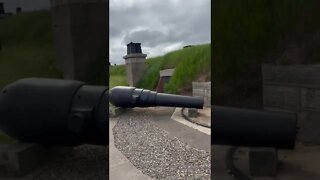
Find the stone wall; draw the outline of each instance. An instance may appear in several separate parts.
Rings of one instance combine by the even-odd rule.
[[[193,94],[193,96],[197,96],[204,97],[205,104],[203,104],[207,107],[211,107],[211,82],[192,82]]]
[[[279,66],[267,64],[262,65],[263,85],[263,102],[265,110],[278,111],[283,112],[296,113],[297,115],[299,129],[298,140],[300,141],[309,143],[320,144],[320,65],[295,65]]]

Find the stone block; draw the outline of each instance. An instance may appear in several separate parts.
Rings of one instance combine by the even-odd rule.
[[[281,107],[276,107],[264,106],[263,110],[264,109],[266,111],[282,112],[287,113],[296,113],[296,110],[288,109],[284,109]]]
[[[212,96],[211,95],[211,90],[206,90],[204,95],[208,97]]]
[[[265,110],[283,112],[290,112],[298,114],[298,125],[300,128],[298,135],[298,140],[307,143],[320,144],[320,131],[319,133],[320,124],[320,65],[289,65],[283,66],[267,64],[262,65],[263,83],[263,102]]]
[[[169,76],[173,76],[174,72],[175,69],[164,69],[166,70],[161,70],[160,73],[160,77]]]
[[[309,65],[305,64],[293,65],[282,65],[264,64],[262,65],[262,69],[263,83],[265,84],[269,83],[286,85],[302,87],[320,87],[320,66],[318,65]]]
[[[198,117],[198,109],[192,108],[188,108],[188,116],[192,118],[194,118]]]
[[[278,165],[278,157],[277,150],[274,148],[250,148],[249,153],[249,160],[250,174],[253,176],[265,176],[272,177],[276,176]]]
[[[303,109],[315,109],[319,111],[320,111],[320,88],[318,89],[312,89],[302,88],[301,91],[301,104]]]
[[[320,126],[320,112],[314,111],[303,111],[298,114],[298,123],[299,131],[297,139],[302,142],[320,145],[320,130],[319,132]]]
[[[202,88],[200,89],[205,88],[210,88],[211,90],[211,82],[192,82],[192,86],[195,88]]]
[[[296,87],[288,87],[276,85],[264,85],[263,88],[263,100],[264,106],[267,106],[280,107],[284,109],[296,109],[300,108],[300,89]]]
[[[193,96],[200,96],[201,97],[205,95],[205,90],[203,89],[193,89]]]
[[[203,97],[204,99],[204,106],[209,107],[211,106],[211,82],[192,82],[193,92],[193,96]]]

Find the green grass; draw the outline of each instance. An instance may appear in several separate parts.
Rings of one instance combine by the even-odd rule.
[[[116,86],[128,86],[127,80],[126,77],[126,72],[125,65],[119,65],[115,66],[111,66],[109,69],[109,75],[110,73],[109,82],[109,89],[110,89]],[[109,109],[111,108],[115,108],[110,102],[109,105]]]
[[[214,85],[213,97],[215,98],[212,102],[222,105],[233,105],[238,102],[256,99],[262,105],[262,82],[261,63],[274,63],[278,64],[303,63],[320,63],[320,55],[319,51],[320,43],[319,39],[315,40],[320,31],[320,24],[318,23],[320,16],[320,12],[318,8],[320,4],[318,0],[243,0],[239,1],[227,0],[215,0],[213,4],[212,28],[213,58],[212,74]],[[287,51],[293,57],[295,52],[301,52],[301,57],[296,57],[299,61],[294,61],[291,57],[287,58],[283,56]]]
[[[167,92],[172,93],[176,93],[185,86],[190,86],[192,81],[198,79],[202,77],[203,80],[208,81],[211,79],[210,71],[211,65],[211,44],[206,44],[204,45],[200,45],[171,52],[163,56],[147,59],[148,69],[143,79],[139,82],[139,87],[149,89],[155,89],[159,79],[159,71],[164,69],[175,68],[175,72],[172,77],[170,81],[165,88]]]
[[[159,71],[164,69],[175,68],[176,70],[167,86],[165,87],[167,92],[173,93],[177,93],[180,89],[186,86],[191,86],[191,82],[195,80],[211,81],[211,44],[206,44],[204,45],[200,45],[171,52],[163,56],[156,57],[147,59],[148,68],[143,78],[139,83],[138,87],[153,90],[155,90],[157,84],[159,80]],[[118,85],[128,85],[126,78],[126,72],[125,65],[119,65],[117,66],[112,66],[110,69],[110,82],[109,87],[111,88]]]
[[[141,81],[139,82],[139,86],[140,88],[144,88],[152,90],[154,90],[158,82],[159,78],[159,72],[162,68],[164,62],[164,58],[162,55],[161,57],[157,57],[148,59],[147,60],[148,69],[145,74]]]
[[[187,85],[191,86],[192,81],[197,80],[207,81],[211,81],[211,45],[202,45],[196,47],[184,49],[171,54],[172,55],[168,57],[168,61],[171,62],[170,59],[172,60],[174,59],[180,62],[175,66],[175,71],[172,77],[169,82],[165,87],[166,91],[173,93],[177,93],[179,89],[180,89]]]
[[[111,89],[112,87],[119,86],[128,86],[127,80],[126,77],[126,72],[125,65],[118,65],[116,66],[111,66],[109,70],[110,76],[109,88]]]
[[[78,79],[92,85],[97,85],[108,86],[109,84],[108,69],[108,65],[106,60],[108,56],[107,53],[102,53],[102,55],[88,68],[88,72],[82,77],[79,77],[82,79]]]
[[[260,57],[276,51],[280,40],[285,38],[286,34],[292,29],[304,4],[308,1],[298,0],[244,0],[240,1],[226,0],[217,0],[213,5],[213,24],[212,35],[214,47],[212,52],[215,52],[213,56],[214,65],[212,68],[215,83],[219,83],[242,74],[247,71],[250,66],[259,63],[264,59]]]
[[[62,76],[56,70],[53,58],[53,53],[50,47],[26,45],[22,44],[18,45],[6,46],[0,53],[0,88],[11,82],[21,78],[30,77],[49,77],[56,78]]]
[[[0,52],[0,88],[4,87],[7,84],[18,79],[28,77],[40,77],[57,78],[61,77],[61,73],[59,73],[55,67],[54,56],[54,50],[52,41],[52,29],[50,11],[40,11],[38,12],[22,13],[22,14],[1,20],[0,21],[0,40],[2,44],[2,49]]]
[[[33,12],[26,12],[6,19],[0,20],[0,36],[1,40],[5,45],[12,44],[26,43],[27,42],[32,44],[43,45],[47,46],[48,44],[52,44],[52,31],[51,16],[50,11],[37,11]]]

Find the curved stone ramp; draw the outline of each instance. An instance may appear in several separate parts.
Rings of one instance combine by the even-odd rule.
[[[210,179],[211,173],[211,160],[210,153],[203,150],[199,150],[188,145],[184,142],[173,136],[166,131],[160,128],[154,123],[154,119],[161,119],[161,116],[148,109],[138,109],[138,108],[130,111],[125,114],[118,117],[118,123],[113,127],[114,142],[115,146],[128,158],[133,165],[147,175],[156,179]],[[162,118],[171,117],[170,113]]]

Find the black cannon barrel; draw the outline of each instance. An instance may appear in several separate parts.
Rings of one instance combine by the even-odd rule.
[[[177,95],[167,94],[163,93],[159,93],[152,91],[143,89],[139,89],[134,87],[116,86],[109,91],[109,101],[114,105],[120,107],[126,107],[130,108],[137,107],[144,107],[161,106],[178,107],[195,108],[202,109],[204,104],[203,98],[199,97],[193,97]]]
[[[24,142],[28,142],[54,145],[68,145],[72,146],[82,144],[93,144],[104,145],[108,144],[108,98],[107,87],[99,86],[90,86],[80,81],[36,78],[29,78],[16,81],[3,88],[0,94],[0,128],[9,135]]]
[[[212,144],[230,145],[237,146],[267,147],[273,147],[283,149],[293,149],[295,145],[296,136],[297,132],[297,122],[295,114],[287,113],[282,113],[252,110],[233,108],[217,106],[212,106],[213,110],[212,117],[213,127],[211,136],[212,140]]]

